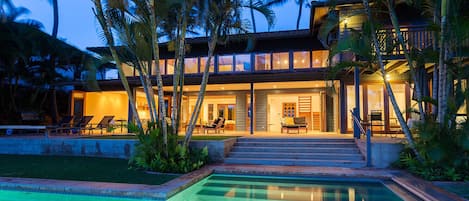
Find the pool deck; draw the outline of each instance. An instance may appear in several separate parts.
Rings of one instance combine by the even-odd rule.
[[[248,165],[233,165],[217,164],[215,165],[209,165],[199,170],[184,175],[161,185],[153,185],[129,184],[98,182],[71,181],[38,179],[0,177],[0,189],[17,189],[35,191],[42,191],[62,193],[87,194],[95,195],[137,198],[144,198],[156,200],[165,200],[183,189],[199,181],[211,173],[230,173],[245,174],[268,175],[297,176],[310,176],[351,177],[349,178],[361,177],[383,179],[390,179],[424,200],[435,201],[464,201],[465,199],[443,190],[429,182],[415,177],[405,172],[397,170],[365,168],[357,169],[344,168],[322,167],[282,166]]]

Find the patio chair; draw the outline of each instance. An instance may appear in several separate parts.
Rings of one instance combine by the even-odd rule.
[[[73,118],[72,124],[64,127],[60,127],[56,129],[56,133],[59,133],[59,131],[65,132],[63,131],[68,131],[68,133],[74,133],[81,134],[81,131],[85,129],[93,118],[93,116],[83,116],[81,117],[77,117]]]
[[[62,117],[62,119],[54,125],[52,125],[46,126],[50,129],[55,129],[55,132],[58,133],[57,130],[57,129],[62,128],[71,127],[72,123],[73,118],[74,120],[73,116],[69,115],[70,116],[66,116]]]
[[[115,116],[104,116],[101,120],[96,126],[97,127],[92,127],[92,126],[85,128],[85,129],[89,131],[89,133],[90,135],[92,130],[100,129],[100,134],[103,134],[103,129],[107,129],[111,127],[111,123],[114,117]]]
[[[204,133],[209,133],[209,130],[213,130],[215,134],[216,133],[218,133],[221,131],[223,131],[224,134],[224,125],[225,119],[222,117],[218,117],[218,118],[214,120],[212,124],[204,126]]]

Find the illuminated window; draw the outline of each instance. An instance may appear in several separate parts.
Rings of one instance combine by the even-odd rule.
[[[126,77],[133,76],[134,76],[134,67],[129,65],[125,63],[122,63],[122,67],[124,74]]]
[[[207,61],[207,57],[201,57],[200,62],[200,72],[202,73],[204,72]],[[209,72],[213,73],[214,71],[214,57],[211,58],[211,59]]]
[[[328,66],[328,57],[329,53],[328,50],[319,50],[317,51],[312,51],[312,56],[313,68],[324,68]]]
[[[174,74],[175,59],[167,59],[167,63],[166,74],[170,75]]]
[[[198,73],[198,58],[185,58],[184,62],[185,68],[185,73],[188,74],[193,74]]]
[[[255,70],[258,71],[270,70],[271,68],[271,57],[270,53],[262,53],[260,54],[256,54],[255,57]]]
[[[310,68],[310,52],[308,51],[298,51],[293,53],[293,64],[294,68]]]
[[[289,69],[289,53],[287,52],[283,52],[281,53],[274,53],[272,54],[273,66],[273,70],[276,70]]]
[[[236,62],[235,67],[235,71],[241,72],[250,71],[251,69],[251,56],[248,54],[237,54],[239,55],[235,55],[235,60]]]
[[[221,72],[229,72],[233,71],[233,56],[231,55],[226,55],[224,56],[219,56],[218,59],[218,71]]]
[[[164,75],[165,73],[165,61],[164,59],[160,59],[159,62],[159,66],[161,75]],[[151,74],[154,75],[156,75],[156,67],[155,62],[153,62]]]

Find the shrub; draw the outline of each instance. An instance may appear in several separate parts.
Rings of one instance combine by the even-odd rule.
[[[140,169],[159,172],[182,173],[186,173],[200,168],[207,163],[208,157],[208,151],[207,147],[200,149],[188,149],[177,142],[177,134],[173,134],[169,125],[168,140],[168,155],[164,155],[163,136],[161,126],[155,123],[149,122],[147,127],[149,129],[142,129],[133,125],[129,126],[129,130],[137,133],[138,141],[136,145],[135,152],[129,162],[130,167]]]

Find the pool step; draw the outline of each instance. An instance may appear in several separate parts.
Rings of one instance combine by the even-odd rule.
[[[244,164],[267,165],[298,166],[340,167],[355,168],[365,167],[366,163],[358,148],[352,139],[338,139],[316,138],[239,138],[232,149],[230,153],[224,162],[227,164]]]

